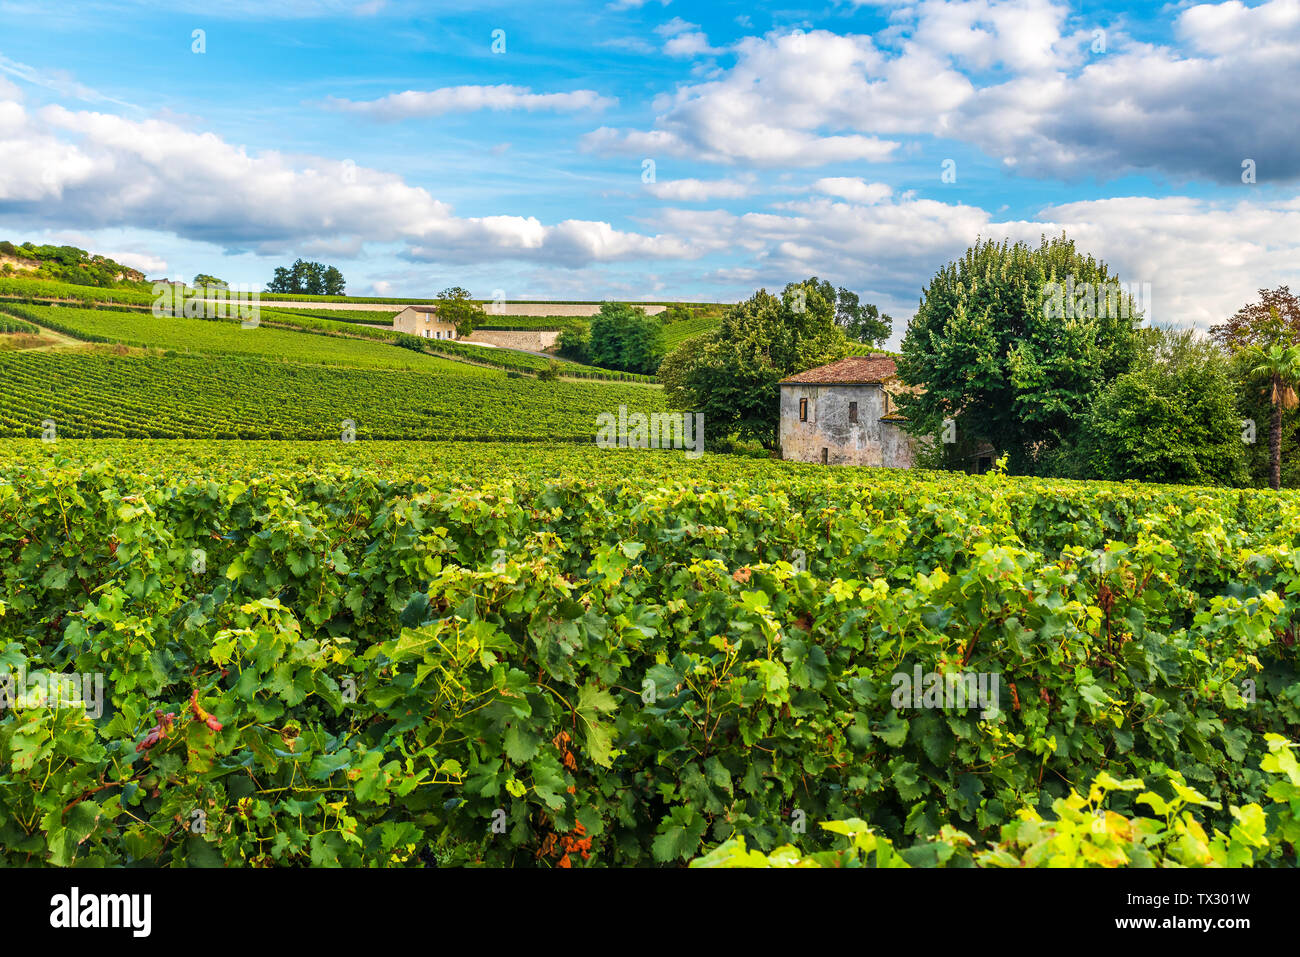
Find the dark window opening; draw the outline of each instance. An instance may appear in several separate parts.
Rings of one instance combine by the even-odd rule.
[[[823,447],[821,451],[821,464],[828,464],[828,448]]]
[[[858,423],[858,402],[849,402],[849,408],[848,419],[850,423]]]
[[[976,469],[976,474],[985,474],[992,468],[992,458],[989,456],[982,456],[978,458]]]
[[[808,401],[806,397],[799,400],[799,419],[802,423],[807,421],[807,405]]]

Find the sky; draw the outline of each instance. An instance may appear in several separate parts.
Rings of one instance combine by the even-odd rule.
[[[339,266],[353,295],[428,297],[453,284],[484,298],[733,301],[813,275],[851,289],[895,317],[895,343],[930,278],[978,238],[1032,242],[1064,232],[1145,293],[1150,320],[1205,329],[1270,287],[1300,282],[1300,0],[1171,4],[1051,0],[839,0],[812,6],[670,0],[466,4],[404,0],[116,0],[53,2],[0,0],[0,239],[80,245],[159,277],[190,278],[200,272],[259,287],[298,256]]]

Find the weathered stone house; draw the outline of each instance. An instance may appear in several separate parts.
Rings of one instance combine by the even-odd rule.
[[[907,388],[897,377],[894,360],[888,356],[854,356],[800,373],[780,381],[780,442],[783,459],[800,461],[898,468],[912,468],[917,448],[915,439],[901,428],[906,419],[897,413],[894,395]]]
[[[439,318],[435,307],[410,305],[406,307],[394,317],[392,328],[397,331],[424,338],[441,339],[458,339],[455,325]]]

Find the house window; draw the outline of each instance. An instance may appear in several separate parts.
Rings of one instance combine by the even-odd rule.
[[[430,337],[430,331],[426,329],[425,331],[424,329],[424,335],[426,338]]]
[[[848,419],[850,423],[858,423],[858,403],[855,401],[849,403]]]
[[[807,411],[808,402],[807,398],[800,398],[799,403],[799,421],[803,422],[807,421]]]
[[[828,448],[823,447],[821,451],[821,464],[828,464]]]

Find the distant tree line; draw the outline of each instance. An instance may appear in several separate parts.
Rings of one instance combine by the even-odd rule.
[[[341,272],[335,267],[316,262],[310,262],[298,259],[289,267],[276,267],[273,278],[267,285],[267,293],[335,296],[345,294],[345,281]]]

